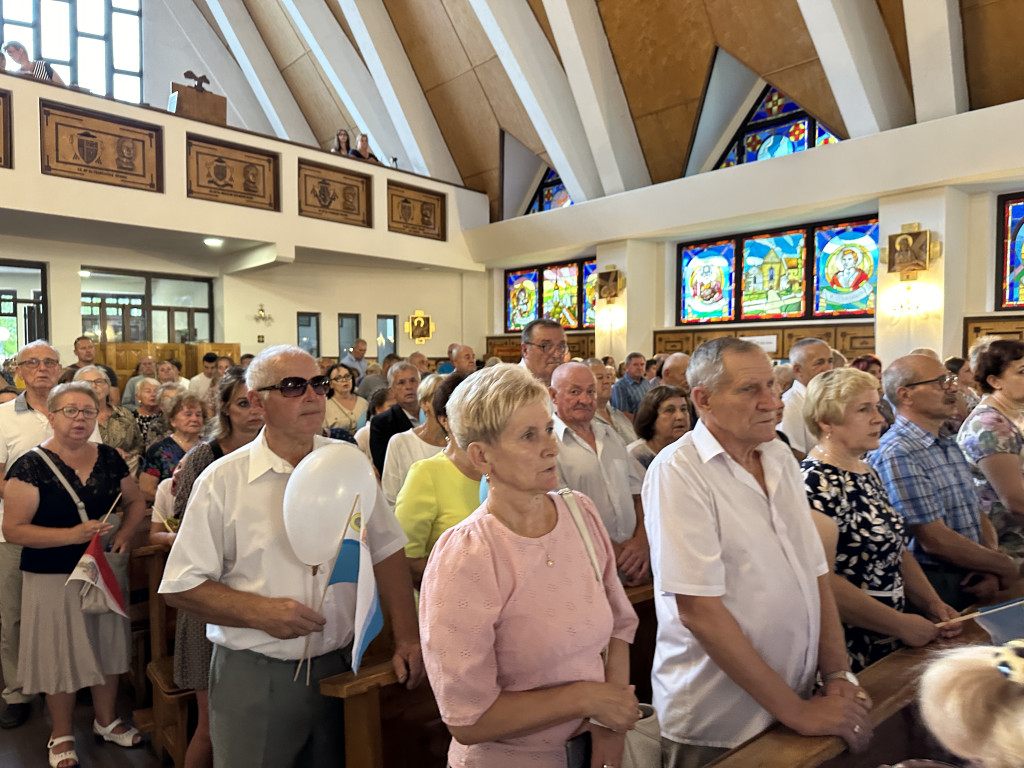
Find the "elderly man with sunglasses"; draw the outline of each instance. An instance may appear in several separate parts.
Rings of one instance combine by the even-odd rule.
[[[196,481],[160,587],[170,603],[204,619],[214,650],[211,666],[209,701],[214,763],[221,767],[344,766],[343,712],[340,700],[320,695],[318,680],[350,668],[356,585],[341,583],[330,588],[320,611],[315,607],[332,568],[311,569],[298,559],[288,542],[283,523],[283,496],[290,474],[302,458],[330,441],[320,435],[329,383],[311,356],[297,347],[277,346],[263,350],[247,369],[250,403],[265,414],[265,427],[251,444],[215,462]],[[412,587],[404,556],[405,537],[379,491],[374,498],[362,501],[373,509],[365,532],[372,556],[377,585],[384,609],[389,613],[396,643],[394,666],[399,679],[413,688],[423,675]],[[308,644],[313,684],[292,678]]]
[[[57,383],[62,371],[58,351],[42,340],[32,342],[19,350],[16,367],[27,388],[16,399],[0,406],[0,478],[6,476],[6,469],[25,453],[51,436],[52,429],[47,418],[46,398]],[[0,534],[0,656],[5,686],[2,695],[7,707],[0,714],[0,728],[12,728],[21,725],[29,718],[31,697],[23,693],[17,672],[18,668],[22,581],[20,563],[22,547],[5,541]],[[98,430],[94,429],[90,442],[102,442]],[[3,493],[4,481],[0,479],[0,500]],[[3,509],[0,501],[0,523]]]
[[[982,513],[968,464],[955,441],[941,430],[943,422],[952,415],[957,405],[956,376],[948,373],[941,362],[926,355],[908,355],[893,362],[884,372],[882,382],[886,398],[896,406],[895,424],[881,437],[879,448],[868,455],[867,460],[880,475],[893,505],[905,517],[912,540],[909,547],[942,600],[959,611],[978,600],[989,599],[1015,582],[1019,571],[1013,559],[998,551],[997,535],[989,519]]]

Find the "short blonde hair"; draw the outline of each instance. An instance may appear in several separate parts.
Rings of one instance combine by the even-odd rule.
[[[417,390],[417,402],[421,403],[426,400],[431,401],[436,390],[443,378],[440,374],[432,373],[424,377],[420,383]]]
[[[918,698],[923,722],[944,747],[959,756],[970,760],[981,768],[1013,768],[1019,766],[1024,750],[1024,685],[1005,677],[996,666],[996,657],[1001,648],[993,646],[970,646],[949,650],[936,655],[920,678]]]
[[[550,409],[550,397],[547,389],[522,366],[503,363],[476,372],[457,387],[447,403],[446,410],[450,430],[460,448],[466,451],[471,443],[482,442],[491,445],[497,442],[514,413],[521,408],[541,401]]]
[[[866,372],[851,368],[841,368],[824,372],[814,377],[808,384],[803,407],[803,417],[808,430],[818,439],[821,435],[820,422],[834,425],[843,423],[846,406],[852,398],[866,391],[878,389],[878,380]]]

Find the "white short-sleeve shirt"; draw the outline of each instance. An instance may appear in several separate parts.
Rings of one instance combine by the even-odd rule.
[[[188,591],[211,579],[236,590],[276,598],[291,598],[315,609],[334,565],[334,555],[313,574],[311,567],[302,563],[293,552],[284,528],[283,507],[284,490],[294,466],[270,450],[263,430],[253,442],[214,462],[199,476],[192,490],[186,512],[166,565],[159,591],[164,594]],[[314,657],[344,647],[353,639],[356,585],[347,583],[330,586],[320,613],[328,620],[322,632],[311,633],[309,652]],[[207,624],[208,640],[234,650],[251,650],[277,659],[296,660],[302,657],[306,638],[282,640],[256,629]],[[363,516],[372,509],[367,526],[368,541],[374,564],[403,549],[406,537],[378,488],[374,498],[364,501]],[[315,436],[314,449],[337,441]],[[339,515],[347,516],[348,510],[338,510]],[[365,471],[373,473],[369,463]]]
[[[809,695],[816,669],[820,626],[820,601],[816,578],[829,572],[824,552],[814,527],[799,466],[781,440],[759,445],[768,493],[767,497],[754,477],[727,454],[702,421],[696,428],[662,451],[648,468],[642,494],[650,547],[658,625],[657,647],[652,673],[653,699],[659,714],[663,736],[677,742],[731,748],[761,732],[774,718],[715,664],[679,618],[675,595],[719,597],[763,659],[801,696]]]
[[[806,388],[799,380],[794,380],[792,387],[781,396],[784,406],[783,419],[780,426],[783,433],[788,437],[793,448],[805,454],[818,442],[807,428],[803,415],[803,407],[806,395]]]

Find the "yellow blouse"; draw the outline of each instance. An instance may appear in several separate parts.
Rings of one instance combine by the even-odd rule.
[[[467,517],[479,507],[479,482],[466,477],[442,451],[433,457],[418,461],[412,465],[396,500],[395,514],[409,540],[405,547],[406,556],[414,559],[427,557],[441,534]]]

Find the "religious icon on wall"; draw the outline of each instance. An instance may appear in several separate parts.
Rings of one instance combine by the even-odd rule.
[[[926,229],[922,231],[904,232],[888,236],[888,271],[902,273],[921,271],[928,269],[929,233]]]
[[[871,314],[875,311],[878,258],[878,221],[872,220],[840,224],[816,228],[814,235],[815,251],[815,283],[814,316],[830,316]]]
[[[435,325],[431,320],[430,316],[425,314],[423,310],[416,310],[404,324],[405,331],[416,344],[423,344],[431,338],[435,329]]]
[[[680,296],[680,319],[684,323],[729,321],[733,319],[733,279],[735,259],[735,245],[733,240],[723,240],[718,242],[687,245],[680,247],[682,278]]]
[[[513,332],[520,331],[530,322],[538,318],[538,294],[539,274],[537,269],[522,270],[507,272],[505,279],[506,319],[506,332]]]

